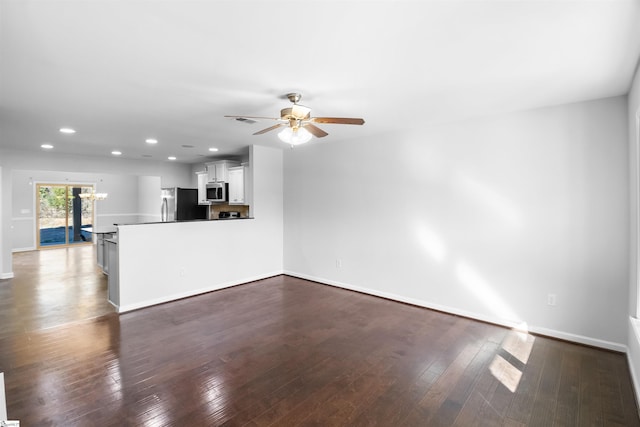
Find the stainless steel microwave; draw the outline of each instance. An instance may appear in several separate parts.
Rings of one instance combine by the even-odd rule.
[[[206,197],[207,201],[215,203],[216,202],[224,202],[228,201],[228,183],[220,182],[214,183],[207,183],[206,188]]]

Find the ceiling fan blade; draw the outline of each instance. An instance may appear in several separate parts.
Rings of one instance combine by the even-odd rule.
[[[309,120],[316,123],[323,123],[344,124],[361,125],[365,123],[364,119],[360,118],[347,118],[325,117],[314,117]]]
[[[308,130],[311,134],[318,138],[320,138],[324,137],[328,135],[328,133],[319,128],[312,124],[308,123],[303,125],[304,128]]]
[[[278,128],[281,127],[286,126],[286,124],[282,123],[278,123],[280,124],[277,124],[268,128],[261,130],[253,134],[254,135],[258,135],[263,134]]]
[[[280,118],[267,117],[253,116],[246,116],[228,115],[223,116],[227,118],[244,119],[250,119],[269,120],[283,120]]]

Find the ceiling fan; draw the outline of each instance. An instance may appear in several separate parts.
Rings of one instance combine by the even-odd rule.
[[[237,116],[227,115],[224,117],[234,118],[239,121],[246,121],[255,119],[260,120],[274,120],[280,122],[277,124],[254,133],[253,135],[260,135],[279,128],[285,128],[278,135],[281,140],[292,145],[297,145],[307,142],[311,139],[312,135],[318,138],[326,137],[328,133],[313,124],[316,123],[341,124],[363,125],[365,121],[361,118],[316,117],[311,117],[310,113],[311,109],[298,103],[303,95],[296,93],[290,93],[285,96],[292,102],[293,106],[281,110],[279,118],[248,116]]]

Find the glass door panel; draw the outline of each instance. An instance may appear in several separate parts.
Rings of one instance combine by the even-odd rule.
[[[38,206],[39,211],[38,220],[38,226],[39,246],[49,246],[62,245],[66,244],[66,240],[65,231],[67,226],[66,203],[66,186],[46,185],[40,184],[37,186]]]
[[[89,197],[80,197],[81,194],[93,195],[93,186],[54,184],[37,184],[37,193],[38,219],[37,223],[38,247],[66,246],[83,243],[90,243],[92,239],[91,229],[93,221],[93,199]]]
[[[69,194],[68,221],[68,240],[69,244],[83,243],[92,241],[92,233],[88,230],[92,227],[93,219],[93,201],[90,197],[93,193],[93,186],[69,186],[68,190]]]

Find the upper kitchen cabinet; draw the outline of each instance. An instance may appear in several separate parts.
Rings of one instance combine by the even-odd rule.
[[[245,195],[245,166],[240,166],[236,167],[229,168],[228,172],[229,192],[229,205],[242,205],[246,204]]]
[[[229,168],[239,166],[239,162],[228,160],[221,160],[219,161],[211,162],[205,164],[207,173],[208,182],[228,182],[228,172]]]
[[[198,205],[211,205],[207,198],[206,186],[208,181],[208,173],[205,171],[195,173],[197,174],[198,201]]]

